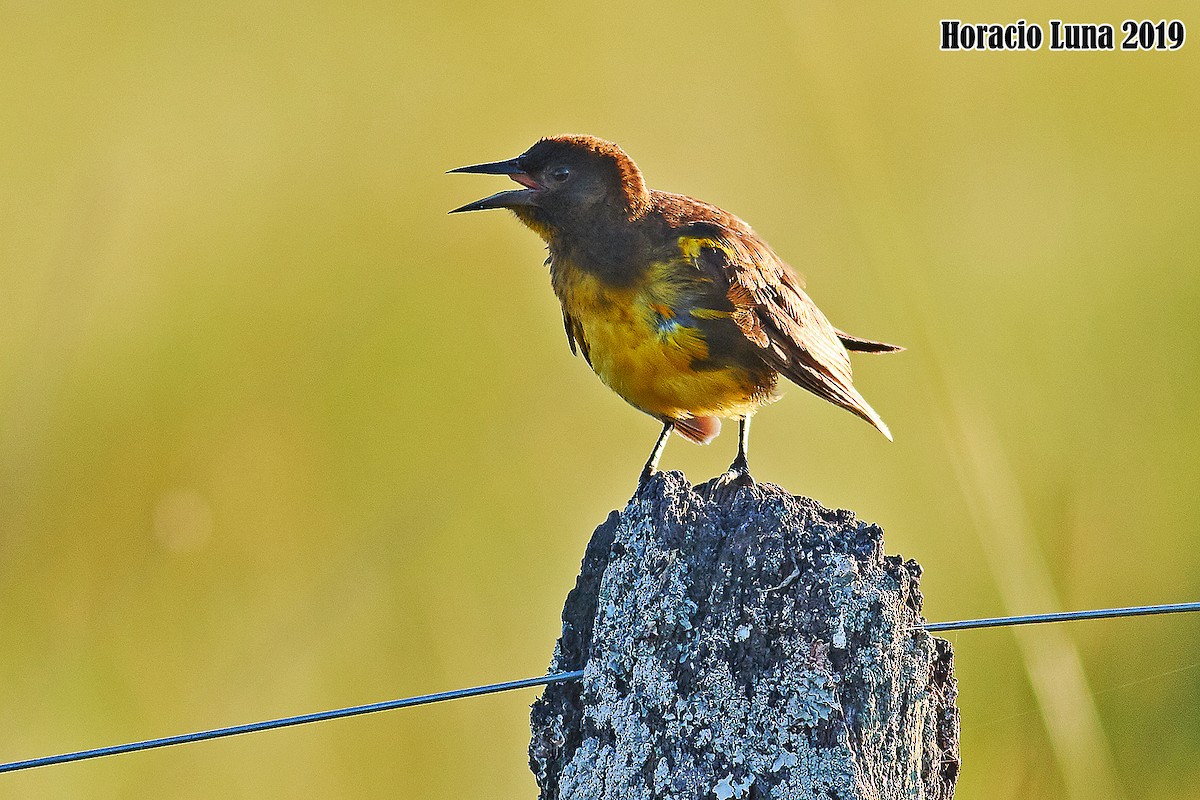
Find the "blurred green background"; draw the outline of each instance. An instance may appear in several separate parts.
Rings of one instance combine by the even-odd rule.
[[[1200,148],[1200,40],[1175,53],[939,53],[938,19],[1113,22],[1180,17],[1200,36],[1195,3],[653,4],[214,3],[3,3],[0,23],[0,761],[536,674],[544,671],[590,530],[625,501],[659,426],[612,396],[567,349],[538,239],[502,213],[447,217],[448,209],[503,187],[499,179],[443,175],[452,166],[514,156],[543,134],[587,131],[622,143],[656,186],[704,197],[746,218],[807,277],[811,294],[837,325],[910,346],[900,357],[857,359],[857,384],[895,431],[896,443],[798,389],[759,416],[754,435],[755,475],[884,525],[890,550],[921,561],[929,619],[1200,599],[1200,434],[1194,416],[1200,384]],[[1081,623],[1053,631],[961,633],[955,637],[963,723],[960,798],[1200,798],[1200,617]],[[527,691],[0,777],[0,798],[529,797]],[[699,483],[726,467],[735,444],[728,434],[706,449],[673,440],[663,462]]]

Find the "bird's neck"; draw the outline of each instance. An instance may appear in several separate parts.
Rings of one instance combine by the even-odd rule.
[[[606,283],[615,286],[629,285],[636,279],[646,255],[642,221],[623,214],[592,213],[565,219],[550,221],[520,209],[517,214],[521,221],[541,236],[548,246],[552,261],[560,266],[568,264],[572,267],[594,275]]]

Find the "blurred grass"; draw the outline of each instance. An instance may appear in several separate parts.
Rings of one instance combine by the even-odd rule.
[[[517,154],[540,134],[583,130],[622,142],[656,185],[713,200],[747,219],[808,277],[811,293],[839,326],[911,346],[899,358],[859,359],[857,383],[897,433],[896,444],[796,389],[755,423],[755,474],[884,524],[891,548],[923,562],[928,617],[947,620],[1001,611],[954,468],[937,376],[950,375],[957,401],[991,419],[1059,595],[1070,609],[1199,597],[1197,448],[1200,154],[1194,146],[1200,67],[1192,42],[1175,54],[941,54],[935,47],[938,18],[1110,21],[1189,16],[1187,4],[962,4],[914,7],[495,4],[491,6],[215,4],[7,4],[0,16],[0,436],[0,757],[15,758],[537,673],[544,668],[589,530],[626,499],[657,425],[624,406],[568,354],[536,239],[502,214],[449,218],[445,210],[490,191],[488,181],[443,176],[447,167]],[[0,797],[528,797],[526,693],[5,777]],[[1200,632],[1193,619],[1160,619],[1071,626],[1127,798],[1200,798]],[[1065,791],[1012,635],[986,631],[956,636],[965,759],[961,796],[1059,798]],[[663,463],[701,481],[726,466],[734,443],[726,436],[710,449],[672,442]]]

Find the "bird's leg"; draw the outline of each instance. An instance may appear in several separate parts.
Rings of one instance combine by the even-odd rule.
[[[738,453],[728,470],[707,483],[704,488],[706,497],[714,500],[723,501],[733,497],[740,488],[746,487],[753,488],[756,484],[750,474],[747,456],[748,444],[749,416],[739,419]]]
[[[743,416],[739,421],[738,453],[726,473],[733,475],[738,475],[750,478],[747,454],[748,448],[748,435],[750,424],[750,416]]]
[[[666,421],[663,428],[647,461],[640,475],[638,485],[640,489],[644,485],[655,472],[666,443],[674,427],[674,421]]]

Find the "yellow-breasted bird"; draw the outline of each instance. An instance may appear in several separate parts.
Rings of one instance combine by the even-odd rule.
[[[454,209],[451,213],[506,207],[547,242],[552,286],[561,303],[567,338],[573,352],[580,352],[602,381],[633,406],[663,422],[663,429],[640,476],[642,484],[653,472],[672,429],[694,442],[708,444],[720,432],[720,418],[739,418],[739,448],[729,472],[748,478],[747,441],[750,418],[761,406],[776,400],[780,374],[815,394],[863,418],[891,439],[887,426],[853,386],[848,350],[879,353],[899,351],[902,347],[852,336],[835,328],[802,290],[802,280],[745,222],[724,210],[690,197],[649,189],[638,167],[616,144],[590,136],[568,135],[541,139],[517,158],[457,168],[450,172],[507,175],[523,186]]]

